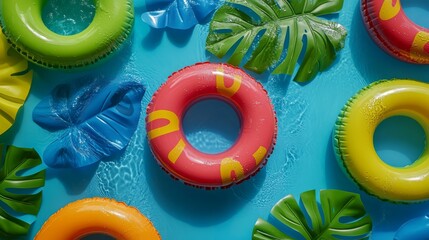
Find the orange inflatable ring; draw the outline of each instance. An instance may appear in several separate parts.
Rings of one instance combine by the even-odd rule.
[[[152,240],[157,240],[161,239],[158,233],[149,220],[136,209],[125,204],[114,200],[103,198],[90,198],[77,201],[69,204],[50,217],[44,224],[36,236],[34,240],[63,240],[78,239],[93,234],[106,234],[116,239],[129,240],[139,240],[143,239]]]
[[[225,64],[201,63],[184,69],[173,74],[159,90],[155,93],[147,110],[146,127],[151,149],[159,163],[173,176],[191,185],[208,188],[225,187],[242,181],[254,174],[262,167],[274,147],[277,130],[277,123],[272,104],[261,84],[256,81],[240,69]],[[232,147],[220,154],[207,154],[197,150],[187,141],[182,129],[181,122],[186,112],[192,104],[206,98],[216,98],[231,104],[235,109],[240,117],[241,129],[238,139]]]
[[[401,7],[400,0],[361,0],[361,10],[365,24],[371,36],[380,47],[393,56],[408,62],[414,63],[429,64],[429,29],[427,29],[417,25],[408,18]]]

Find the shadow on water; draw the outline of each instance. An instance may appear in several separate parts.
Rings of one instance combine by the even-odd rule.
[[[429,77],[427,73],[429,66],[425,65],[411,64],[398,60],[382,50],[371,38],[365,27],[361,14],[360,7],[360,1],[357,1],[349,36],[350,38],[350,44],[351,54],[354,64],[363,78],[369,83],[382,79],[403,78],[409,78],[429,82]]]
[[[19,110],[14,122],[10,128],[2,134],[0,136],[0,143],[9,145],[13,143],[17,132],[18,132],[21,127],[23,123],[24,115],[24,107],[20,107],[22,108]]]
[[[180,48],[186,46],[190,39],[191,38],[194,27],[191,28],[186,30],[168,29],[166,31],[167,36],[171,43]]]
[[[172,179],[167,173],[163,171],[154,158],[149,147],[146,139],[144,153],[146,178],[148,183],[150,192],[154,197],[157,203],[169,214],[183,221],[196,226],[208,226],[223,222],[235,214],[247,203],[255,196],[259,189],[252,187],[252,180],[259,183],[265,180],[266,174],[264,168],[256,175],[252,179],[226,189],[206,190],[188,186],[179,181]]]
[[[429,202],[425,201],[426,202],[412,203],[407,204],[401,203],[393,203],[381,200],[377,198],[364,193],[361,193],[362,200],[368,213],[369,213],[373,221],[373,227],[377,229],[382,232],[396,232],[400,226],[409,220],[414,218],[423,216],[429,212]]]
[[[164,34],[164,30],[161,29],[149,28],[150,29],[146,36],[143,38],[142,45],[143,48],[148,51],[156,49],[161,43]]]
[[[194,28],[192,28],[185,30],[180,30],[168,28],[164,29],[156,29],[151,27],[147,27],[150,29],[145,37],[143,38],[142,45],[143,48],[148,51],[153,50],[158,47],[161,43],[164,36],[165,35],[167,36],[169,41],[176,47],[180,48],[186,46],[189,41],[191,38]]]
[[[358,187],[353,183],[351,179],[348,178],[339,165],[336,158],[332,142],[332,132],[327,146],[326,155],[325,169],[326,173],[325,175],[328,188],[338,189],[347,191],[351,191],[353,192],[358,191]]]
[[[55,178],[60,180],[69,195],[78,195],[84,192],[87,188],[89,184],[94,176],[99,164],[100,163],[96,163],[85,167],[80,168],[58,169],[51,168],[47,168],[46,173],[46,179],[47,181]]]

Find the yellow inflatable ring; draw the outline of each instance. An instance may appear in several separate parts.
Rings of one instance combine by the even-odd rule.
[[[61,240],[80,239],[91,234],[98,234],[96,233],[106,234],[116,239],[127,240],[139,240],[143,239],[150,240],[160,240],[161,238],[151,222],[136,209],[125,204],[114,200],[103,198],[90,198],[77,201],[69,204],[50,217],[44,224],[36,236],[34,240]]]
[[[95,8],[95,14],[93,20],[88,27],[78,34],[67,36],[57,34],[47,28],[42,19],[42,9],[47,0],[32,0],[30,1],[1,1],[0,6],[0,23],[4,33],[15,49],[30,61],[43,66],[51,68],[72,68],[85,66],[95,62],[113,52],[127,37],[131,31],[134,19],[133,0],[94,0]]]
[[[409,117],[417,121],[423,128],[428,140],[429,132],[429,84],[408,80],[389,80],[376,82],[363,89],[348,101],[339,116],[334,131],[334,147],[339,162],[358,185],[367,192],[382,199],[397,202],[409,202],[429,199],[429,141],[426,141],[426,147],[420,158],[410,165],[403,167],[394,167],[387,164],[378,156],[373,145],[373,135],[378,124],[387,118],[400,115]]]

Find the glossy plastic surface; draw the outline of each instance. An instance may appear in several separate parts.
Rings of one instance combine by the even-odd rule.
[[[407,16],[402,8],[400,0],[361,0],[362,16],[369,32],[371,36],[378,45],[391,55],[405,61],[413,63],[429,64],[429,48],[427,44],[429,43],[429,29],[420,26],[411,21]]]
[[[56,87],[49,96],[44,98],[33,110],[33,120],[41,127],[52,132],[60,132],[57,139],[48,145],[43,154],[43,158],[46,165],[56,168],[74,168],[87,166],[118,153],[127,146],[137,127],[141,112],[141,103],[145,90],[142,84],[137,82],[119,82],[107,83],[100,80],[85,79],[80,81],[76,81],[71,84],[62,84]]]
[[[346,172],[350,174],[357,184],[369,193],[386,200],[402,202],[413,201],[421,201],[429,198],[429,156],[429,146],[426,142],[425,150],[415,162],[406,167],[394,167],[385,163],[378,155],[373,144],[374,133],[377,126],[384,120],[392,116],[408,116],[420,123],[424,130],[427,138],[429,134],[429,106],[425,103],[429,102],[429,84],[408,80],[398,80],[382,81],[376,82],[363,89],[350,99],[339,115],[333,137],[335,150],[338,155],[339,164],[345,167]]]
[[[360,198],[359,194],[332,189],[329,189],[320,191],[320,203],[317,202],[315,190],[310,190],[302,193],[298,202],[293,195],[289,195],[278,201],[273,207],[270,212],[272,218],[267,221],[262,219],[258,219],[253,230],[253,236],[252,240],[262,240],[271,239],[275,240],[310,239],[363,239],[369,235],[372,229],[372,222],[370,217],[366,212],[363,204]]]
[[[7,37],[13,44],[14,48],[30,61],[51,68],[70,68],[86,66],[93,63],[106,56],[118,48],[131,32],[134,18],[133,3],[131,0],[118,0],[114,1],[106,0],[94,0],[96,8],[94,18],[89,26],[81,32],[70,36],[66,36],[55,33],[49,29],[44,23],[42,19],[42,9],[46,0],[24,1],[8,1],[4,0],[0,2],[1,24],[3,31]]]
[[[199,23],[203,23],[205,19],[216,7],[222,1],[214,0],[146,0],[147,9],[148,8],[153,10],[143,13],[141,16],[142,21],[154,28],[160,29],[169,28],[183,30],[190,29]]]
[[[81,239],[81,237],[94,233],[104,233],[117,239],[130,240],[139,240],[143,239],[152,240],[160,240],[160,236],[149,220],[136,209],[120,202],[104,198],[89,198],[76,201],[67,205],[49,218],[36,236],[34,240],[62,240]]]
[[[163,239],[210,240],[242,240],[251,239],[253,227],[258,218],[268,219],[271,207],[281,199],[290,194],[297,196],[308,190],[337,189],[359,193],[366,209],[373,221],[372,239],[379,240],[392,239],[401,225],[410,220],[429,212],[429,202],[406,204],[396,204],[380,200],[367,194],[343,174],[337,162],[333,151],[331,134],[339,113],[349,99],[358,91],[369,84],[380,79],[407,78],[429,82],[429,66],[408,64],[390,56],[378,47],[370,37],[363,23],[359,1],[344,1],[343,9],[336,15],[331,15],[330,19],[343,25],[349,32],[343,49],[332,66],[310,83],[302,85],[292,81],[288,77],[249,73],[264,86],[274,106],[278,120],[278,136],[276,146],[267,163],[256,175],[240,184],[228,188],[209,191],[188,186],[173,179],[160,168],[149,147],[145,127],[145,113],[141,114],[138,126],[127,148],[115,156],[84,168],[59,170],[50,168],[46,170],[47,178],[43,193],[41,210],[26,240],[32,239],[47,219],[65,205],[78,199],[99,196],[113,198],[138,208],[147,218],[151,220]],[[173,72],[199,62],[220,60],[205,51],[205,42],[209,24],[197,25],[192,31],[156,30],[136,19],[131,37],[124,45],[123,49],[103,63],[90,69],[66,73],[44,69],[31,65],[34,72],[32,89],[12,128],[0,137],[1,142],[12,143],[17,146],[35,148],[40,155],[57,135],[41,128],[32,119],[32,112],[35,106],[60,83],[69,83],[86,76],[104,77],[108,80],[119,81],[134,79],[144,84],[148,88],[141,104],[143,108],[147,106],[152,96]],[[195,145],[207,147],[218,143],[216,136],[228,137],[229,133],[216,131],[207,136],[203,134],[195,136]],[[147,11],[145,1],[134,0],[136,17]],[[411,133],[413,128],[403,124],[392,124],[386,131],[395,131],[400,128]],[[406,155],[408,151],[400,152],[395,144],[387,144],[393,155]],[[421,9],[425,7],[426,1],[410,0]],[[428,16],[411,13],[425,22]],[[194,126],[200,126],[198,118],[194,118]]]
[[[274,146],[277,132],[277,123],[273,108],[266,92],[260,84],[240,69],[226,64],[202,63],[185,68],[173,74],[168,79],[154,95],[147,109],[146,128],[152,151],[164,168],[174,176],[189,184],[204,187],[217,187],[228,186],[242,181],[258,171],[264,164],[266,159],[270,154]],[[241,132],[235,144],[227,150],[218,154],[206,154],[195,149],[187,140],[183,133],[182,121],[186,111],[191,105],[206,98],[217,98],[230,104],[236,109],[241,119]]]

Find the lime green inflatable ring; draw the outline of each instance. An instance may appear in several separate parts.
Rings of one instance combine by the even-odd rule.
[[[16,50],[30,61],[37,64],[50,68],[62,68],[67,69],[86,66],[96,62],[113,52],[127,38],[131,31],[134,20],[133,0],[94,0],[95,8],[95,14],[93,20],[88,27],[81,32],[77,34],[66,36],[57,34],[47,28],[42,19],[42,10],[47,0],[30,0],[32,1],[20,0],[15,1],[5,0],[0,3],[0,22],[3,32]]]

